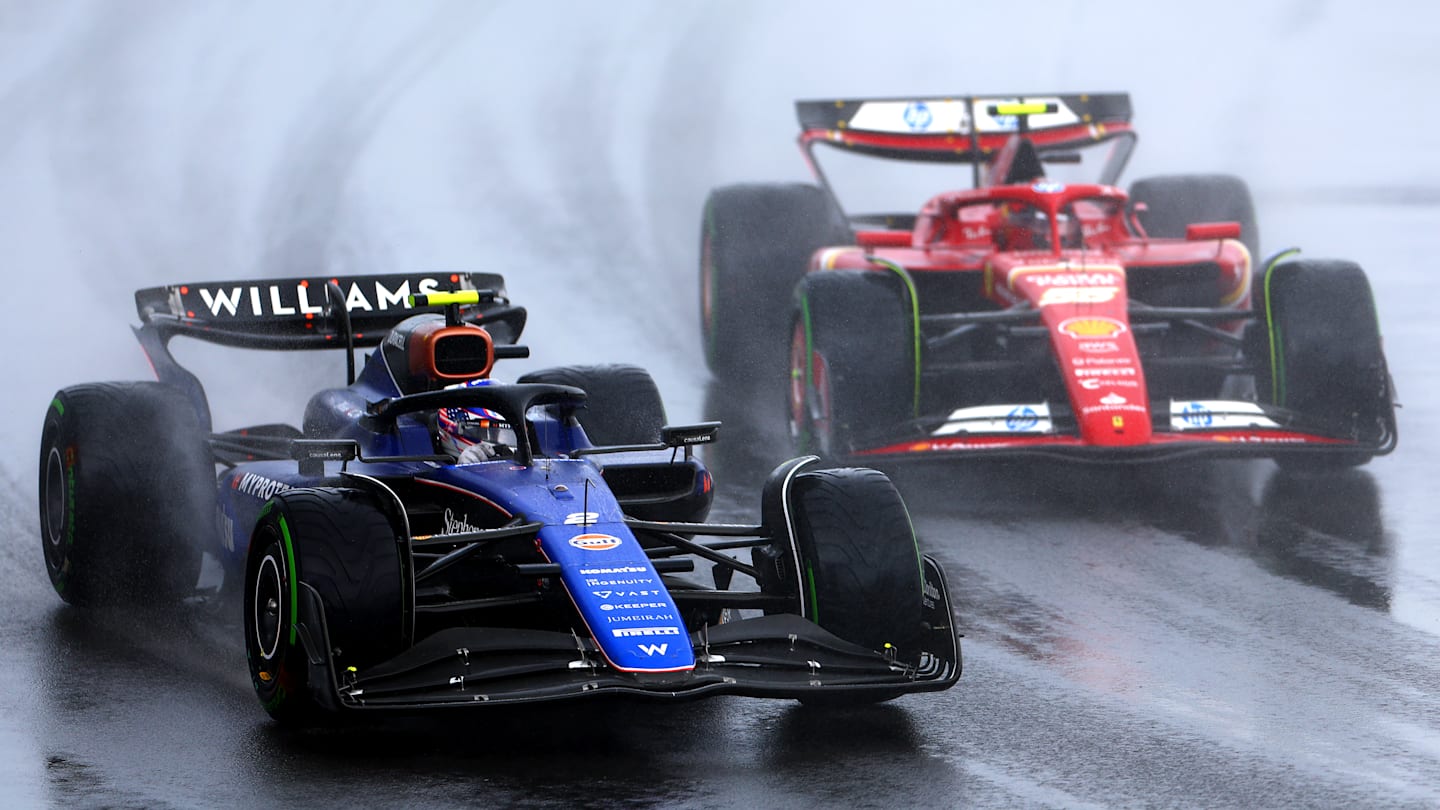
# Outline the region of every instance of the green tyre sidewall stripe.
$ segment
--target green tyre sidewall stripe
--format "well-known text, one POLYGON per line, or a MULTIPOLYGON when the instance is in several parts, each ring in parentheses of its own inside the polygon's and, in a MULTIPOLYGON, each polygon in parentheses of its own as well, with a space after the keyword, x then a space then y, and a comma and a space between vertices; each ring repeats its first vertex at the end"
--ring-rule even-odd
POLYGON ((818 625, 820 623, 818 603, 818 593, 813 565, 807 560, 806 569, 806 576, 810 593, 810 607, 808 619, 818 625))
POLYGON ((1299 248, 1292 248, 1273 257, 1264 269, 1263 286, 1264 305, 1269 339, 1269 347, 1272 384, 1272 403, 1284 406, 1286 394, 1283 342, 1284 338, 1282 331, 1277 327, 1272 308, 1271 280, 1274 271, 1281 261, 1300 253, 1299 248))
POLYGON ((901 279, 906 288, 910 303, 911 319, 913 369, 912 416, 918 417, 919 411, 921 382, 920 317, 918 307, 918 297, 913 279, 905 268, 894 262, 874 256, 866 256, 868 260, 893 272, 901 279))
POLYGON ((278 518, 286 559, 288 578, 290 624, 289 643, 292 647, 296 645, 298 640, 298 583, 296 575, 296 567, 292 540, 285 517, 282 513, 278 518))
MULTIPOLYGON (((808 304, 808 294, 801 293, 801 314, 804 332, 805 352, 805 364, 803 394, 806 399, 814 387, 814 378, 813 359, 814 355, 812 322, 810 310, 808 304)), ((813 450, 815 444, 814 429, 808 418, 802 418, 802 450, 807 451, 813 450)), ((809 410, 804 407, 807 403, 802 401, 802 417, 806 415, 804 411, 809 410)))

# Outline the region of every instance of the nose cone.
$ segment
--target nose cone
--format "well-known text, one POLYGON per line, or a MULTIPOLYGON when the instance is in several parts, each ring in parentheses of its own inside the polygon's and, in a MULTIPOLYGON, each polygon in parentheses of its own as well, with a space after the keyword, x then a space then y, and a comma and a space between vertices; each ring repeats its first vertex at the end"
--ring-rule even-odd
POLYGON ((1143 445, 1151 440, 1152 431, 1146 382, 1129 322, 1124 266, 1117 264, 1087 265, 1065 262, 1058 265, 1014 268, 1007 279, 1008 286, 1040 310, 1084 443, 1101 446, 1143 445))

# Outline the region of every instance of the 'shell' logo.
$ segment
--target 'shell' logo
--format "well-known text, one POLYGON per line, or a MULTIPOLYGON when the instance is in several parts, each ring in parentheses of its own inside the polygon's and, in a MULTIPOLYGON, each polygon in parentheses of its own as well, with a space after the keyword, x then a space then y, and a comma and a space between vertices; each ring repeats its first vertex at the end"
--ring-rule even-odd
POLYGON ((1060 332, 1074 338, 1111 338, 1124 333, 1128 328, 1119 321, 1108 317, 1092 316, 1066 319, 1059 324, 1058 328, 1060 332))

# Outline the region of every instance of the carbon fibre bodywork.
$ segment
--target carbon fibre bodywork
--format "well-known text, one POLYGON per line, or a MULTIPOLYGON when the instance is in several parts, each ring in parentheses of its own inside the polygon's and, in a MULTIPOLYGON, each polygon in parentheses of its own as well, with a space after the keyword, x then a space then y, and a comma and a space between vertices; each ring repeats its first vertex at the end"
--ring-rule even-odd
POLYGON ((495 358, 527 356, 514 342, 524 325, 525 311, 509 304, 498 276, 415 275, 181 285, 136 293, 142 323, 136 332, 161 382, 187 392, 218 464, 217 530, 205 549, 221 563, 228 588, 248 581, 262 547, 256 531, 278 503, 298 493, 358 492, 383 513, 394 542, 398 639, 379 660, 358 661, 334 636, 339 606, 316 589, 305 538, 281 521, 279 615, 273 634, 304 653, 308 699, 327 709, 418 709, 619 695, 683 699, 719 694, 804 698, 820 695, 870 700, 950 687, 961 675, 960 651, 943 574, 933 560, 921 556, 922 650, 871 649, 835 635, 817 624, 803 588, 790 489, 806 458, 779 467, 763 493, 765 521, 753 526, 704 523, 714 494, 711 475, 693 449, 714 439, 718 424, 665 427, 654 441, 596 448, 581 425, 587 393, 574 387, 535 382, 446 388, 449 378, 488 374, 495 358), (316 391, 298 428, 278 423, 212 433, 207 397, 197 378, 173 359, 167 344, 175 335, 254 349, 374 348, 344 386, 316 391), (516 446, 500 457, 465 465, 438 451, 434 414, 451 407, 488 409, 516 427, 516 446), (470 294, 465 305, 424 308, 425 295, 470 294), (756 581, 754 588, 731 587, 736 571, 756 581), (686 577, 700 562, 713 584, 686 577), (752 550, 753 564, 726 552, 752 550), (476 346, 489 356, 467 357, 476 346))
MULTIPOLYGON (((817 158, 822 147, 892 161, 971 164, 975 187, 935 194, 916 212, 844 212, 852 241, 814 247, 794 292, 790 340, 790 420, 798 451, 863 462, 935 458, 1037 456, 1092 462, 1137 462, 1193 456, 1255 457, 1351 464, 1391 452, 1397 443, 1394 395, 1363 270, 1296 258, 1294 249, 1260 260, 1250 192, 1237 177, 1187 176, 1140 181, 1130 193, 1116 186, 1135 141, 1128 95, 1106 93, 804 101, 796 103, 805 158, 838 213, 841 201, 817 158), (1081 163, 1086 149, 1102 156, 1084 181, 1047 179, 1046 169, 1081 163), (1351 330, 1369 353, 1346 358, 1350 339, 1337 331, 1328 344, 1316 324, 1329 321, 1351 330), (886 406, 846 406, 847 388, 866 388, 886 406), (865 283, 815 277, 880 276, 865 283), (1225 219, 1184 219, 1190 209, 1225 219)), ((702 256, 702 285, 708 290, 721 268, 702 256)), ((723 254, 705 232, 704 257, 723 254)), ((753 331, 770 335, 781 325, 754 323, 753 331)), ((779 276, 799 268, 770 268, 779 276)))

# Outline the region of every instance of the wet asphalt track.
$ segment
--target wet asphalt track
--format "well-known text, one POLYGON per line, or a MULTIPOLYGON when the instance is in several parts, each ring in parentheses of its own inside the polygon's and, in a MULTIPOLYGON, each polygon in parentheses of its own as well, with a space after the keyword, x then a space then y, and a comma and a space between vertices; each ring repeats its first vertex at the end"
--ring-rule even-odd
MULTIPOLYGON (((1439 116, 1414 98, 1440 76, 1421 13, 1407 4, 1216 4, 1183 20, 1143 3, 1055 3, 1019 31, 1000 13, 901 3, 883 20, 868 5, 825 13, 830 4, 572 7, 573 15, 541 20, 523 4, 435 4, 384 13, 325 7, 0 2, 0 276, 6 282, 4 421, 0 444, 0 805, 57 807, 470 806, 1382 807, 1440 805, 1440 559, 1432 450, 1440 400, 1431 261, 1440 212, 1440 152, 1431 135, 1439 116), (251 696, 237 636, 221 616, 91 615, 63 607, 44 581, 35 516, 34 459, 45 401, 61 385, 147 373, 127 333, 135 287, 185 280, 443 267, 502 271, 531 315, 529 367, 568 362, 637 361, 654 371, 675 421, 724 417, 724 445, 709 456, 721 480, 717 517, 749 518, 778 427, 768 406, 709 386, 696 339, 693 266, 699 206, 708 187, 729 181, 800 178, 790 102, 794 97, 1047 88, 1134 91, 1142 143, 1131 175, 1190 170, 1241 172, 1255 187, 1266 251, 1298 243, 1312 255, 1355 258, 1370 270, 1401 401, 1399 452, 1355 473, 1318 480, 1281 476, 1269 462, 1230 462, 1111 471, 1015 466, 897 470, 925 548, 946 566, 965 634, 966 673, 955 690, 840 715, 736 698, 676 706, 603 705, 455 716, 297 735, 276 731, 251 696), (1234 57, 1210 58, 1217 37, 1234 37, 1234 57)), ((208 368, 219 424, 294 418, 313 380, 340 377, 338 359, 198 350, 184 358, 208 368)))

